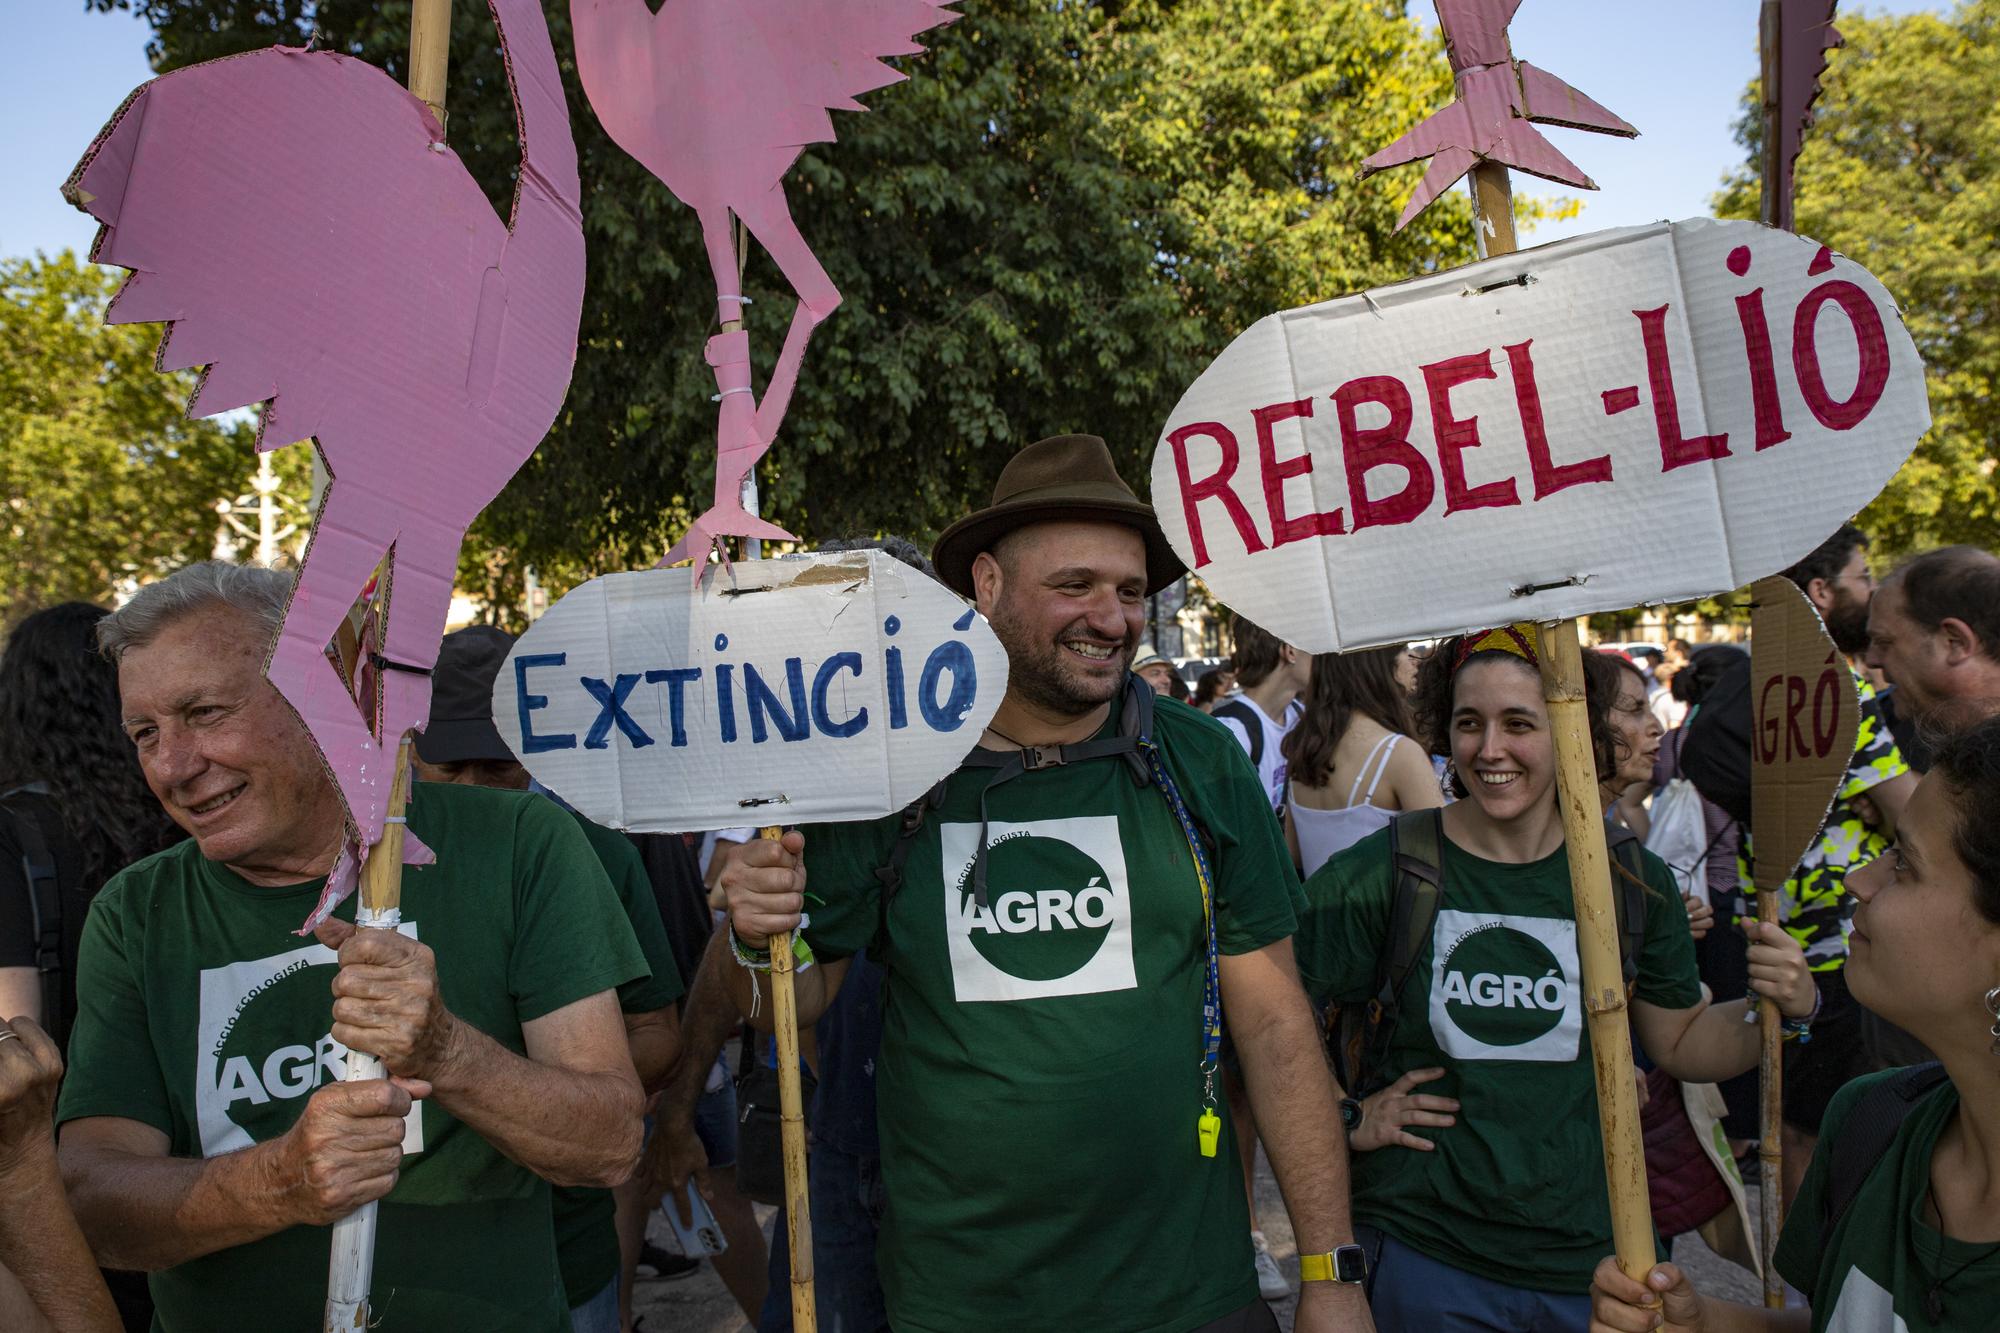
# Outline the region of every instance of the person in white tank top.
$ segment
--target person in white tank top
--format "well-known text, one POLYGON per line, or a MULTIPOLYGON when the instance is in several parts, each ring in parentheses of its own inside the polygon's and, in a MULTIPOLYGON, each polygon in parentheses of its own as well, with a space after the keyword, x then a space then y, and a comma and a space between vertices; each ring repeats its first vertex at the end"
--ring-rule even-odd
POLYGON ((1341 654, 1324 654, 1314 657, 1303 717, 1284 740, 1290 786, 1285 794, 1287 835, 1304 877, 1310 875, 1335 854, 1384 826, 1401 810, 1435 808, 1445 803, 1434 770, 1421 745, 1410 739, 1406 696, 1397 679, 1397 662, 1405 650, 1394 646, 1341 654))

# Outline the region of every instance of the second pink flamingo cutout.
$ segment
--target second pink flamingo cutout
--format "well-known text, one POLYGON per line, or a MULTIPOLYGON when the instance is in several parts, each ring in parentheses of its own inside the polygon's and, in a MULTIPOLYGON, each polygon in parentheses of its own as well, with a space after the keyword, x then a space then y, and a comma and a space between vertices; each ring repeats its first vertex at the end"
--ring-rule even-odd
POLYGON ((695 578, 725 536, 788 540, 792 534, 743 510, 743 481, 773 442, 786 412, 809 335, 840 303, 839 293, 793 222, 782 181, 806 145, 834 140, 830 110, 864 110, 854 97, 904 78, 881 58, 922 52, 913 36, 958 19, 937 0, 666 0, 655 14, 645 0, 571 0, 579 76, 607 134, 696 211, 716 283, 718 323, 742 317, 731 213, 764 246, 799 299, 783 346, 761 398, 752 389, 748 331, 719 333, 705 349, 718 389, 717 463, 712 504, 664 557, 662 565, 693 557, 695 578))

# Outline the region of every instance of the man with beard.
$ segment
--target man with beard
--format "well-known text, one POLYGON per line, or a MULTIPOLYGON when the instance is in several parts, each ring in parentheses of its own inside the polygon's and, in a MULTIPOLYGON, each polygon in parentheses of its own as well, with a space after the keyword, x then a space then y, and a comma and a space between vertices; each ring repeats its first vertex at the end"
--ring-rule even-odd
MULTIPOLYGON (((1916 783, 1882 716, 1873 687, 1858 673, 1853 674, 1861 705, 1854 755, 1819 839, 1784 885, 1779 910, 1780 922, 1801 943, 1820 989, 1821 1003, 1809 1043, 1786 1043, 1784 1070, 1783 1194, 1788 1207, 1808 1166, 1828 1101, 1844 1083, 1870 1070, 1866 1021, 1846 989, 1847 934, 1856 903, 1845 888, 1848 871, 1878 857, 1893 839, 1896 822, 1916 783)), ((1868 648, 1869 609, 1875 585, 1866 560, 1868 538, 1848 523, 1785 573, 1815 606, 1838 650, 1854 656, 1868 648)), ((1757 915, 1756 892, 1751 881, 1752 838, 1746 832, 1739 855, 1739 882, 1748 919, 1757 915)))
POLYGON ((756 996, 766 936, 801 923, 819 963, 798 976, 798 1015, 809 1022, 840 987, 848 956, 861 949, 888 974, 877 1098, 885 1209, 878 1255, 890 1323, 913 1333, 1080 1329, 1103 1333, 1275 1330, 1254 1276, 1241 1171, 1216 1073, 1220 1010, 1233 1032, 1264 1141, 1293 1219, 1306 1278, 1296 1329, 1370 1329, 1347 1211, 1346 1163, 1332 1084, 1291 957, 1298 884, 1268 802, 1242 751, 1223 727, 1130 677, 1146 596, 1183 573, 1151 512, 1121 481, 1100 438, 1064 435, 1028 446, 1003 469, 991 505, 947 529, 933 552, 940 580, 976 602, 1009 654, 1009 685, 993 721, 959 770, 902 816, 866 824, 816 827, 749 845, 724 874, 738 968, 726 969, 734 1000, 754 1021, 769 1022, 756 996))
POLYGON ((1885 674, 1905 716, 1918 723, 1951 721, 1960 709, 1984 711, 2000 700, 2000 559, 1974 547, 1956 546, 1928 552, 1911 559, 1886 578, 1870 606, 1866 622, 1868 663, 1885 674))

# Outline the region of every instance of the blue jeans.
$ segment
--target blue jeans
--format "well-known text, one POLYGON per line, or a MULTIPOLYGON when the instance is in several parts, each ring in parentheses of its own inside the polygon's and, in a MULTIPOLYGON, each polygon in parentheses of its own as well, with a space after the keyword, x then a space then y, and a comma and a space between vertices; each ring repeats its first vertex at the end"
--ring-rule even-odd
MULTIPOLYGON (((884 1200, 877 1156, 853 1156, 827 1144, 814 1144, 809 1154, 809 1183, 812 1217, 814 1279, 819 1327, 825 1333, 881 1333, 889 1327, 876 1266, 876 1240, 884 1200)), ((768 1296, 757 1325, 758 1333, 791 1333, 789 1244, 782 1212, 770 1245, 768 1296)))
POLYGON ((1515 1287, 1468 1273, 1431 1258, 1370 1226, 1356 1225, 1357 1240, 1367 1252, 1369 1261, 1368 1294, 1378 1333, 1584 1333, 1590 1323, 1590 1300, 1588 1295, 1544 1292, 1515 1287))
POLYGON ((594 1296, 571 1308, 570 1315, 572 1333, 620 1333, 619 1292, 619 1278, 615 1277, 594 1296))

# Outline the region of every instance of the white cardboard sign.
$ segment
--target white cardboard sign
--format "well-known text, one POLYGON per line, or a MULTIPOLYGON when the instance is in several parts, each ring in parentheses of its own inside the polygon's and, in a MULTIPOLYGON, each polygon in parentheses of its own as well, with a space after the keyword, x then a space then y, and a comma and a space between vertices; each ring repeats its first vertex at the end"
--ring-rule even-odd
POLYGON ((736 563, 733 577, 717 568, 694 585, 683 568, 604 575, 572 591, 521 637, 495 682, 492 714, 503 737, 536 779, 597 823, 638 831, 689 832, 743 825, 869 819, 897 812, 955 769, 999 706, 1007 681, 1006 654, 983 617, 943 586, 875 550, 736 563))
POLYGON ((1701 219, 1595 233, 1262 319, 1234 341, 1185 394, 1163 430, 1153 466, 1152 500, 1171 544, 1220 601, 1306 651, 1340 651, 1531 619, 1540 621, 1723 593, 1792 564, 1881 491, 1930 424, 1923 365, 1891 297, 1867 271, 1812 241, 1754 223, 1701 219))

